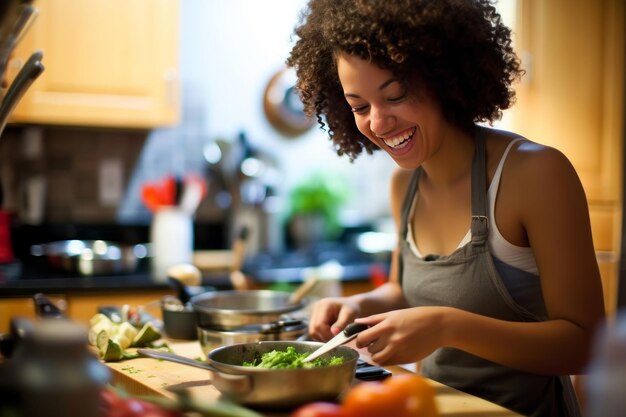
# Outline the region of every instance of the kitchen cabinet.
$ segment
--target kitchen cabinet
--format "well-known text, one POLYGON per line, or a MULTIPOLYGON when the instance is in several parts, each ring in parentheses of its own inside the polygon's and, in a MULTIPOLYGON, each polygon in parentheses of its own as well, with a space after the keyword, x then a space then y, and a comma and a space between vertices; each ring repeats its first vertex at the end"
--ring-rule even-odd
POLYGON ((24 38, 19 44, 7 68, 8 80, 13 77, 33 51, 42 49, 45 71, 29 89, 12 115, 10 122, 19 123, 103 127, 150 128, 175 124, 179 119, 180 107, 178 71, 178 30, 179 0, 38 0, 34 3, 39 10, 39 14, 24 38))
POLYGON ((618 256, 621 241, 624 107, 624 2, 620 0, 587 1, 583 0, 518 0, 515 47, 527 72, 517 90, 518 100, 511 113, 512 129, 532 140, 552 146, 564 152, 572 162, 583 184, 589 202, 594 244, 598 255, 604 287, 608 314, 615 313, 617 301, 618 256))
MULTIPOLYGON (((154 303, 167 294, 174 294, 169 290, 143 290, 139 292, 124 291, 120 289, 118 292, 108 292, 46 295, 52 302, 63 310, 66 316, 77 322, 87 325, 90 318, 96 314, 99 306, 110 305, 120 306, 126 304, 135 307, 140 305, 145 307, 147 312, 161 319, 160 304, 154 303)), ((32 297, 11 298, 0 299, 0 333, 6 333, 10 331, 10 321, 12 317, 36 318, 36 313, 32 297)))

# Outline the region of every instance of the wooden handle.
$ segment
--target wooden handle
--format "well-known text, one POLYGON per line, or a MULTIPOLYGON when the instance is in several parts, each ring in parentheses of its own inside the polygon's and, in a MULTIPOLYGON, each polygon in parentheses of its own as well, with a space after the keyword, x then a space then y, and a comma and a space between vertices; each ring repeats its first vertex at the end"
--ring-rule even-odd
POLYGON ((318 282, 318 277, 314 275, 308 279, 301 284, 293 293, 290 297, 289 303, 294 304, 298 303, 308 294, 309 294, 318 282))

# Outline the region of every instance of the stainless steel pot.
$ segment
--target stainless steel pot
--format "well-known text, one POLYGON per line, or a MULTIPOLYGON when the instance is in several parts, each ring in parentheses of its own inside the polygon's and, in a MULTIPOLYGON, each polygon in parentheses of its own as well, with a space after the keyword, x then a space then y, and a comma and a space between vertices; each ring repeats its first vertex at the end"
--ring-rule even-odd
POLYGON ((346 346, 340 346, 321 357, 341 356, 344 360, 343 364, 325 367, 288 369, 268 369, 242 366, 243 362, 250 362, 261 357, 264 353, 274 350, 284 350, 289 346, 294 346, 297 352, 311 352, 323 345, 317 342, 265 341, 265 342, 238 344, 216 348, 207 355, 207 363, 165 352, 140 349, 137 352, 143 355, 206 369, 212 371, 212 383, 228 400, 254 407, 265 408, 293 408, 305 403, 315 401, 334 400, 350 387, 354 379, 357 362, 359 355, 357 351, 346 346))
POLYGON ((236 290, 234 291, 218 291, 205 293, 192 297, 191 302, 194 310, 198 313, 197 318, 199 327, 226 330, 231 330, 245 325, 270 323, 282 319, 285 314, 294 312, 305 307, 307 300, 303 299, 294 303, 290 301, 291 293, 271 290, 236 290))
POLYGON ((197 334, 203 353, 207 356, 213 350, 219 347, 236 344, 260 342, 261 341, 285 341, 304 340, 308 334, 306 321, 295 319, 290 320, 282 320, 266 324, 247 325, 230 330, 222 330, 198 327, 197 334))
POLYGON ((125 245, 113 242, 101 240, 65 240, 31 246, 31 255, 46 257, 49 265, 53 268, 86 276, 97 275, 130 273, 136 270, 139 259, 148 256, 148 249, 146 245, 125 245))

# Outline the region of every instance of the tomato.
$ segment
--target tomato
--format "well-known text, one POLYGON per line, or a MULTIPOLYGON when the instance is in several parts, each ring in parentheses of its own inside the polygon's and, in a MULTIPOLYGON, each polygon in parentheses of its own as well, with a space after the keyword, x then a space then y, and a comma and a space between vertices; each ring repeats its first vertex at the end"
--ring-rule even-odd
POLYGON ((430 385, 426 379, 418 375, 408 374, 403 374, 388 379, 383 383, 389 388, 403 392, 405 397, 406 415, 412 416, 429 417, 433 417, 438 415, 438 411, 435 399, 435 389, 430 385))
POLYGON ((102 404, 104 412, 101 414, 105 417, 176 417, 181 415, 175 411, 164 409, 153 403, 136 398, 127 398, 121 396, 109 389, 104 389, 101 393, 102 404))
POLYGON ((383 416, 406 417, 436 417, 438 413, 435 401, 435 394, 433 389, 424 378, 418 375, 405 374, 391 377, 382 382, 364 382, 357 385, 347 392, 342 404, 345 417, 372 417, 383 416))
POLYGON ((319 402, 314 402, 303 405, 294 410, 290 416, 291 417, 344 417, 345 415, 342 408, 339 404, 329 402, 317 401, 319 402))

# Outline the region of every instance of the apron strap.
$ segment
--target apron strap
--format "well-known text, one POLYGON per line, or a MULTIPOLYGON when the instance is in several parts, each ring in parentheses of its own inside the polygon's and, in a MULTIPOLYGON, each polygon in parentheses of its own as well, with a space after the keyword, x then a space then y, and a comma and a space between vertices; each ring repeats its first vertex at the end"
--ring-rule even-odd
POLYGON ((487 199, 486 163, 485 130, 476 125, 475 145, 476 147, 472 164, 471 187, 472 211, 471 234, 471 241, 473 245, 482 245, 487 242, 488 234, 487 199))
POLYGON ((408 231, 408 219, 412 204, 416 194, 419 180, 423 169, 419 166, 414 172, 411 178, 403 203, 401 217, 400 232, 398 236, 398 266, 397 264, 398 281, 401 286, 402 282, 403 272, 402 249, 403 240, 406 240, 406 236, 408 231))

